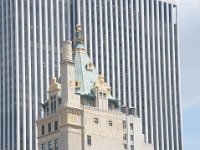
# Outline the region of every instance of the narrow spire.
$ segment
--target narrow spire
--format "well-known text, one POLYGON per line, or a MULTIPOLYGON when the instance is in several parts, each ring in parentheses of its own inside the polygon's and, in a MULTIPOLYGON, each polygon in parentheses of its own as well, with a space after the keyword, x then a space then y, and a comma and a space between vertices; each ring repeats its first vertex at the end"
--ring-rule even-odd
POLYGON ((74 47, 75 51, 80 52, 86 52, 86 49, 84 45, 84 40, 82 32, 82 28, 80 24, 77 24, 76 26, 76 30, 74 38, 74 47))
POLYGON ((77 24, 76 27, 75 37, 74 40, 75 44, 83 44, 84 43, 84 39, 82 33, 82 28, 80 24, 77 24))

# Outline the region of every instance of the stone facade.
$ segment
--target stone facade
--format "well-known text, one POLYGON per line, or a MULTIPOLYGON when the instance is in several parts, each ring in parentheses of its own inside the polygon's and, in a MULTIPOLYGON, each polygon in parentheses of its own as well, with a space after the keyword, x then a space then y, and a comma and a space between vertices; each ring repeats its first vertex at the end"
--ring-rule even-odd
POLYGON ((144 143, 144 135, 142 134, 141 119, 127 112, 123 113, 121 112, 117 101, 111 95, 111 89, 105 81, 103 75, 99 75, 90 59, 84 46, 81 34, 81 29, 80 25, 77 25, 77 29, 75 35, 76 39, 74 41, 74 50, 72 47, 72 42, 68 41, 63 43, 62 53, 63 55, 61 63, 61 84, 58 83, 54 77, 52 77, 51 84, 49 88, 49 99, 42 105, 44 114, 44 117, 36 121, 38 133, 38 146, 39 150, 46 150, 44 149, 53 150, 121 150, 126 149, 135 150, 139 150, 143 149, 148 150, 153 150, 153 145, 144 143))

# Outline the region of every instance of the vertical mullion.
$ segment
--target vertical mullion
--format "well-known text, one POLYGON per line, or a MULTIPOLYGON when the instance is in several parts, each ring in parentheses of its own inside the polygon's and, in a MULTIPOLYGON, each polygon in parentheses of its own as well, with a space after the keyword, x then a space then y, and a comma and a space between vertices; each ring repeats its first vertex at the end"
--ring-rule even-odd
POLYGON ((115 98, 115 79, 116 81, 115 77, 115 73, 116 75, 115 70, 115 63, 113 62, 115 62, 114 58, 115 60, 114 53, 114 42, 113 37, 114 39, 113 34, 113 16, 114 18, 113 13, 113 6, 111 5, 113 5, 112 1, 114 0, 110 0, 110 23, 111 27, 110 25, 111 36, 110 34, 111 38, 110 44, 111 46, 111 59, 112 63, 111 61, 112 67, 111 66, 112 70, 109 71, 112 72, 112 79, 109 80, 112 80, 112 85, 111 83, 112 89, 112 94, 115 98))
POLYGON ((80 11, 83 11, 81 10, 80 9, 80 1, 83 1, 81 0, 76 0, 77 4, 76 5, 76 9, 77 15, 76 13, 77 17, 77 24, 81 24, 81 18, 80 11))
MULTIPOLYGON (((5 24, 3 23, 5 19, 4 19, 5 17, 4 12, 5 10, 4 1, 2 1, 2 7, 3 5, 2 10, 2 51, 3 59, 2 57, 3 61, 3 91, 2 96, 3 94, 2 98, 3 98, 2 104, 3 108, 2 106, 3 110, 2 109, 3 116, 3 120, 2 118, 3 125, 2 129, 4 129, 5 129, 5 100, 6 102, 5 95, 5 40, 4 42, 5 37, 3 36, 5 36, 4 29, 5 24)), ((2 136, 3 141, 2 146, 3 144, 3 149, 5 149, 5 144, 6 146, 5 139, 5 135, 6 133, 5 132, 7 131, 3 130, 3 134, 2 132, 3 138, 2 136)))
POLYGON ((140 54, 140 43, 139 38, 140 40, 139 27, 139 20, 140 22, 139 13, 139 0, 136 0, 136 7, 135 5, 136 11, 136 22, 137 26, 136 29, 137 27, 136 32, 136 40, 137 44, 136 42, 137 47, 136 52, 137 50, 137 56, 136 56, 138 59, 138 64, 137 62, 138 70, 138 79, 136 79, 138 83, 138 96, 137 101, 139 102, 137 102, 139 106, 138 107, 137 109, 139 110, 138 112, 138 116, 141 117, 142 117, 142 107, 141 98, 142 100, 141 93, 141 74, 140 61, 141 63, 140 54))
MULTIPOLYGON (((105 39, 106 43, 105 44, 106 46, 104 50, 105 52, 106 50, 106 57, 107 55, 106 60, 106 73, 107 77, 106 75, 107 82, 110 86, 110 81, 109 76, 110 72, 109 67, 109 47, 108 38, 108 34, 104 35, 106 36, 106 41, 105 39)), ((108 20, 107 13, 108 15, 107 11, 108 7, 107 9, 107 0, 104 0, 105 8, 105 13, 104 11, 105 15, 105 30, 107 34, 108 32, 108 20)))
POLYGON ((7 3, 11 2, 7 0, 6 3, 6 23, 5 21, 6 27, 6 53, 7 57, 5 58, 7 63, 6 64, 7 68, 6 73, 7 74, 6 77, 6 81, 5 81, 7 86, 6 93, 5 92, 6 98, 6 102, 5 100, 6 106, 6 111, 5 109, 6 116, 5 114, 6 118, 6 124, 7 124, 5 129, 7 129, 6 133, 7 137, 7 140, 5 137, 6 143, 5 142, 6 146, 6 149, 10 149, 10 142, 9 144, 10 140, 10 108, 9 104, 10 100, 10 92, 9 94, 10 86, 10 82, 9 84, 10 76, 9 71, 10 67, 9 62, 9 48, 10 42, 9 33, 8 29, 9 31, 9 20, 10 18, 8 8, 9 8, 9 4, 7 3))
MULTIPOLYGON (((65 41, 66 37, 65 36, 65 27, 66 29, 65 24, 65 14, 66 16, 65 12, 65 8, 66 10, 65 5, 65 0, 62 0, 62 23, 61 21, 62 25, 62 30, 63 34, 62 32, 63 41, 65 41)), ((59 74, 60 74, 60 73, 58 70, 59 74)))
MULTIPOLYGON (((120 30, 119 32, 119 27, 121 23, 121 18, 119 23, 119 19, 120 18, 116 17, 117 27, 116 29, 117 31, 116 35, 118 43, 117 44, 118 49, 117 53, 118 59, 118 69, 117 67, 118 71, 118 80, 119 80, 118 84, 119 82, 118 87, 118 97, 120 101, 122 100, 121 87, 123 83, 122 84, 121 71, 120 73, 121 69, 120 66, 121 62, 120 57, 121 57, 120 52, 121 51, 119 43, 120 43, 119 34, 120 30)), ((116 14, 119 15, 119 11, 121 11, 121 9, 120 5, 117 5, 121 3, 120 1, 122 0, 117 0, 116 9, 116 14)))
MULTIPOLYGON (((27 88, 28 88, 29 95, 28 99, 29 103, 28 110, 31 110, 32 108, 32 91, 31 87, 32 89, 31 80, 31 57, 32 59, 31 54, 30 38, 30 2, 31 1, 27 0, 27 35, 28 33, 27 37, 28 37, 27 41, 28 49, 27 48, 28 54, 28 81, 29 83, 27 88)), ((29 135, 29 148, 27 147, 29 149, 33 148, 31 147, 32 143, 32 128, 30 126, 32 123, 32 111, 29 111, 29 120, 27 120, 29 125, 29 129, 27 131, 29 135)))
MULTIPOLYGON (((71 1, 72 5, 72 6, 69 7, 72 8, 72 19, 71 17, 72 21, 70 22, 72 25, 71 29, 70 27, 70 32, 74 33, 75 29, 75 27, 77 22, 76 18, 77 20, 77 18, 76 14, 77 16, 76 5, 77 0, 73 0, 71 1)), ((73 34, 71 38, 74 37, 73 34)))
POLYGON ((21 29, 22 33, 21 31, 22 38, 21 43, 22 41, 22 50, 21 48, 22 54, 21 56, 22 60, 22 78, 21 76, 22 80, 22 97, 23 115, 22 113, 23 119, 23 149, 25 150, 26 148, 26 96, 25 91, 26 93, 25 86, 25 47, 24 47, 25 45, 24 38, 25 40, 24 35, 24 1, 21 1, 21 29))
POLYGON ((163 64, 163 68, 162 66, 163 72, 163 82, 162 80, 163 84, 162 86, 163 90, 163 94, 164 98, 163 96, 164 107, 163 105, 164 111, 163 111, 165 114, 163 119, 164 123, 163 121, 164 138, 164 148, 167 150, 168 150, 168 127, 167 112, 167 106, 166 99, 167 101, 166 92, 166 69, 165 50, 166 52, 165 45, 165 15, 164 2, 162 2, 162 49, 163 53, 162 51, 163 55, 162 53, 163 60, 161 60, 163 64))
POLYGON ((90 47, 89 45, 89 50, 90 58, 93 59, 93 55, 92 44, 93 46, 92 39, 92 20, 91 16, 92 18, 91 14, 91 10, 92 12, 91 7, 91 0, 88 0, 88 4, 89 8, 88 7, 89 11, 89 15, 88 13, 89 20, 89 24, 88 22, 89 28, 89 33, 88 31, 89 35, 88 36, 90 37, 89 41, 90 41, 89 43, 90 47))
POLYGON ((120 10, 121 14, 120 12, 121 24, 121 34, 122 40, 121 38, 122 47, 121 52, 122 50, 122 57, 121 55, 122 59, 122 63, 121 61, 122 65, 122 69, 121 67, 122 71, 121 69, 123 75, 122 76, 122 80, 123 90, 122 97, 123 105, 126 106, 126 101, 125 96, 126 98, 126 94, 125 91, 126 93, 125 87, 126 89, 125 82, 125 63, 124 48, 124 38, 123 40, 124 36, 124 28, 123 19, 124 21, 123 14, 123 0, 120 0, 120 8, 121 12, 120 10))
POLYGON ((129 69, 132 69, 133 74, 129 74, 133 77, 131 77, 133 81, 134 82, 130 82, 132 83, 133 91, 130 92, 133 92, 133 97, 132 95, 130 99, 133 99, 131 103, 131 106, 130 107, 134 106, 132 107, 136 108, 136 74, 135 76, 136 68, 135 70, 136 66, 136 63, 134 57, 135 59, 135 50, 136 52, 135 45, 137 43, 134 43, 135 39, 134 35, 135 33, 134 28, 137 28, 134 25, 134 18, 135 20, 134 11, 137 11, 133 9, 135 8, 134 7, 136 6, 133 6, 133 0, 131 0, 130 4, 129 4, 131 8, 131 14, 129 14, 131 19, 130 22, 131 20, 131 33, 130 33, 131 35, 130 36, 132 37, 130 42, 132 46, 132 49, 129 50, 132 51, 132 58, 129 59, 132 59, 132 67, 129 69))
MULTIPOLYGON (((121 100, 121 96, 120 98, 121 93, 120 92, 121 82, 120 78, 121 80, 120 75, 120 59, 119 44, 119 22, 118 17, 115 18, 116 22, 115 21, 116 26, 116 32, 115 30, 116 34, 116 49, 117 53, 116 51, 117 55, 117 67, 118 65, 117 70, 117 81, 118 87, 116 97, 120 100, 121 100)), ((118 5, 119 0, 115 0, 115 12, 116 16, 118 15, 118 8, 119 10, 118 5)))
POLYGON ((158 110, 159 108, 159 116, 160 114, 159 121, 159 127, 160 125, 159 130, 160 128, 159 133, 160 134, 159 141, 159 149, 164 149, 163 140, 163 124, 162 126, 163 122, 162 109, 162 101, 161 97, 162 99, 161 95, 162 91, 161 93, 161 71, 160 56, 160 20, 159 16, 162 14, 159 13, 161 8, 159 6, 159 1, 157 1, 157 21, 158 19, 157 24, 157 34, 158 46, 157 51, 158 61, 158 65, 157 70, 158 68, 158 80, 157 82, 159 83, 157 83, 159 87, 158 88, 157 93, 159 93, 158 102, 159 100, 158 110))
POLYGON ((142 0, 141 3, 141 28, 142 34, 141 32, 142 40, 142 44, 141 42, 142 46, 141 48, 142 50, 142 58, 141 63, 142 61, 141 71, 143 75, 143 79, 142 77, 143 83, 143 93, 140 94, 143 94, 142 104, 144 108, 143 113, 144 111, 143 117, 145 118, 143 118, 145 122, 145 127, 142 128, 144 128, 145 136, 145 142, 149 141, 148 140, 148 131, 147 124, 148 126, 147 115, 147 100, 146 96, 147 98, 146 93, 146 76, 145 78, 146 72, 146 66, 145 51, 145 34, 144 19, 144 0, 142 0))
MULTIPOLYGON (((37 86, 40 87, 40 93, 41 103, 45 102, 44 101, 44 84, 42 80, 43 80, 43 66, 44 68, 43 59, 43 39, 42 24, 42 4, 41 0, 39 0, 37 1, 38 5, 36 5, 40 8, 38 8, 39 12, 39 19, 38 17, 39 25, 39 39, 40 51, 39 49, 40 61, 39 59, 40 63, 40 67, 39 65, 40 72, 39 79, 40 77, 39 81, 40 79, 40 85, 37 86)), ((37 102, 36 104, 35 102, 35 108, 36 110, 34 111, 38 112, 37 102)), ((42 113, 41 117, 43 115, 42 113)))
POLYGON ((57 42, 56 46, 57 45, 56 49, 57 53, 57 59, 56 63, 54 67, 56 66, 57 70, 57 76, 58 74, 57 79, 60 75, 60 39, 61 41, 60 36, 60 23, 63 23, 61 22, 60 22, 59 15, 60 17, 59 11, 60 13, 59 8, 60 8, 59 5, 59 1, 56 1, 56 6, 53 7, 56 7, 56 20, 55 20, 57 24, 56 26, 58 27, 54 29, 57 30, 57 35, 55 35, 57 39, 56 42, 57 42))
MULTIPOLYGON (((14 106, 15 108, 14 101, 15 97, 14 96, 14 80, 15 82, 14 74, 15 76, 14 69, 14 54, 13 56, 14 50, 14 43, 13 45, 14 40, 13 36, 11 38, 11 56, 12 60, 11 63, 12 77, 11 81, 12 79, 12 93, 11 91, 12 95, 11 93, 12 97, 12 134, 11 149, 14 150, 15 146, 14 147, 14 142, 16 139, 14 138, 15 134, 14 135, 15 130, 14 119, 15 112, 14 111, 14 106)), ((13 35, 14 29, 13 28, 13 23, 14 25, 13 20, 13 2, 12 0, 10 4, 11 22, 11 35, 13 35)))
POLYGON ((16 136, 18 138, 14 139, 16 140, 16 149, 19 150, 20 148, 20 143, 18 142, 20 139, 20 111, 19 107, 20 107, 19 101, 20 103, 19 96, 19 41, 18 34, 19 36, 18 27, 19 27, 18 24, 18 1, 14 1, 15 3, 15 41, 16 45, 15 43, 16 57, 16 108, 17 112, 16 113, 17 127, 16 131, 17 129, 16 136))
MULTIPOLYGON (((46 57, 45 55, 46 59, 45 57, 46 61, 46 66, 45 64, 46 70, 46 75, 45 73, 46 79, 46 83, 45 87, 47 87, 44 89, 48 89, 49 85, 49 45, 48 47, 49 43, 49 39, 48 36, 49 38, 48 31, 49 30, 48 23, 48 15, 51 15, 49 14, 48 13, 48 6, 49 2, 48 4, 47 0, 45 0, 45 21, 44 19, 45 23, 45 45, 46 57)), ((45 99, 47 99, 47 94, 45 94, 45 99)), ((45 91, 44 91, 45 93, 47 92, 45 91)))
POLYGON ((126 22, 125 26, 126 30, 126 35, 123 36, 126 36, 126 41, 124 41, 124 45, 127 45, 126 49, 124 49, 124 52, 127 51, 127 56, 125 52, 125 58, 127 58, 127 63, 124 63, 127 65, 124 67, 127 67, 127 75, 128 81, 127 79, 126 85, 128 85, 128 89, 125 90, 127 90, 126 92, 128 95, 126 101, 127 101, 126 103, 128 108, 132 107, 131 106, 131 86, 130 82, 131 84, 130 75, 130 68, 131 70, 130 65, 130 49, 129 45, 130 47, 129 34, 129 20, 128 15, 131 15, 129 14, 128 13, 128 8, 129 10, 128 4, 128 0, 125 1, 125 6, 124 6, 126 11, 125 12, 125 21, 126 19, 125 23, 126 22), (128 90, 128 94, 127 92, 128 90))
POLYGON ((93 26, 94 30, 94 40, 95 38, 94 43, 94 48, 96 48, 92 51, 95 51, 95 55, 94 53, 95 57, 95 62, 97 71, 99 72, 99 65, 98 61, 99 63, 98 56, 98 50, 99 52, 98 45, 98 35, 97 31, 98 33, 97 28, 97 11, 99 10, 96 9, 97 7, 96 1, 92 2, 94 3, 94 7, 93 10, 94 14, 93 14, 95 19, 94 22, 93 26))
POLYGON ((66 7, 67 13, 68 14, 64 14, 67 16, 67 21, 66 19, 67 23, 67 31, 66 29, 67 33, 67 40, 72 38, 71 32, 72 26, 71 28, 72 24, 71 26, 72 22, 71 17, 71 9, 72 9, 70 4, 73 3, 71 2, 75 0, 65 0, 65 1, 67 5, 67 9, 66 7))
MULTIPOLYGON (((55 76, 55 60, 54 55, 55 57, 54 48, 55 50, 54 41, 54 36, 57 36, 55 35, 54 34, 54 11, 55 9, 53 8, 57 6, 54 6, 54 0, 50 0, 50 7, 51 5, 50 10, 50 14, 47 14, 51 16, 47 18, 51 18, 50 21, 51 19, 50 32, 51 34, 48 35, 48 37, 51 37, 51 49, 50 47, 51 53, 51 57, 50 55, 51 60, 49 58, 48 60, 50 64, 52 65, 50 67, 49 65, 49 70, 53 70, 51 71, 51 75, 50 72, 47 72, 47 74, 48 74, 51 76, 55 76), (50 62, 51 61, 51 64, 50 62)), ((48 80, 49 82, 49 77, 48 80)), ((49 85, 48 83, 48 85, 47 88, 49 85)), ((48 21, 49 23, 49 20, 48 21)))
POLYGON ((149 11, 149 5, 150 5, 148 0, 146 2, 146 19, 147 35, 147 46, 146 53, 147 53, 146 55, 148 60, 145 61, 149 61, 146 63, 148 63, 146 67, 147 67, 148 71, 146 74, 148 79, 147 78, 147 82, 146 82, 148 86, 147 91, 148 95, 146 96, 149 97, 149 104, 147 103, 148 106, 146 107, 149 107, 148 114, 147 112, 148 117, 147 115, 148 121, 148 142, 151 143, 152 143, 153 137, 153 127, 152 114, 153 116, 152 109, 152 89, 151 87, 152 83, 151 68, 150 51, 150 32, 149 21, 150 23, 149 14, 150 16, 149 11))
POLYGON ((99 1, 99 10, 98 10, 100 13, 99 19, 100 23, 100 33, 99 31, 100 37, 100 49, 99 50, 101 54, 100 56, 101 58, 100 64, 101 66, 101 70, 99 70, 100 72, 104 74, 104 57, 103 42, 103 27, 102 23, 103 19, 102 17, 102 13, 105 13, 103 12, 102 11, 102 1, 99 1))
POLYGON ((152 48, 153 48, 152 50, 153 54, 152 55, 152 59, 153 61, 152 66, 154 66, 154 69, 152 70, 153 74, 153 78, 152 76, 154 82, 153 85, 152 90, 154 90, 154 94, 153 92, 154 97, 154 101, 153 106, 154 104, 154 112, 155 110, 154 118, 156 119, 153 119, 154 123, 153 122, 154 126, 154 131, 152 132, 153 134, 154 142, 154 146, 155 150, 157 150, 159 146, 158 145, 159 140, 158 137, 158 113, 157 108, 158 110, 157 105, 158 105, 157 102, 158 98, 157 97, 157 89, 156 72, 156 54, 155 56, 156 51, 155 48, 157 43, 155 43, 155 23, 156 25, 154 18, 155 14, 154 13, 156 8, 157 11, 157 8, 155 6, 156 0, 155 0, 151 2, 151 6, 149 7, 153 8, 151 10, 152 24, 151 22, 152 26, 152 45, 153 43, 152 48))
POLYGON ((169 125, 168 128, 168 132, 170 133, 169 138, 169 149, 172 150, 174 149, 173 144, 174 146, 173 135, 173 130, 172 126, 173 128, 172 121, 173 123, 172 109, 172 105, 171 90, 172 90, 171 85, 171 76, 170 78, 171 73, 170 58, 171 54, 170 53, 170 43, 171 45, 170 40, 170 19, 169 21, 170 13, 169 15, 170 6, 168 3, 166 7, 167 21, 167 29, 168 27, 167 32, 167 56, 168 54, 167 61, 168 67, 167 71, 168 70, 167 74, 168 78, 168 103, 169 103, 168 107, 169 111, 167 112, 169 112, 168 117, 169 118, 168 121, 169 121, 168 124, 169 125))
POLYGON ((176 23, 175 24, 174 19, 175 19, 178 17, 173 15, 176 15, 176 13, 174 9, 176 9, 175 7, 177 6, 173 6, 172 12, 173 16, 172 23, 172 27, 173 43, 173 53, 172 51, 173 55, 173 61, 172 59, 173 65, 172 63, 173 67, 173 80, 174 96, 173 94, 174 98, 173 96, 174 100, 174 111, 173 109, 174 113, 173 115, 174 121, 173 120, 174 126, 174 149, 178 150, 177 143, 178 145, 178 139, 177 130, 178 132, 177 123, 177 97, 176 97, 178 90, 177 92, 176 85, 176 68, 175 53, 176 49, 175 51, 175 27, 174 27, 176 23))
MULTIPOLYGON (((36 29, 37 24, 36 23, 39 19, 40 18, 36 18, 36 0, 33 0, 33 7, 32 5, 33 11, 33 29, 33 42, 32 40, 33 45, 34 57, 33 55, 34 63, 34 70, 33 68, 34 76, 34 83, 30 82, 32 83, 29 85, 30 90, 32 90, 32 84, 34 84, 34 94, 35 108, 35 112, 34 112, 36 117, 34 118, 37 119, 38 117, 38 86, 38 69, 37 62, 39 61, 37 55, 38 55, 37 50, 37 35, 35 35, 40 33, 37 33, 37 27, 36 29)), ((36 150, 38 149, 37 146, 37 140, 38 142, 37 135, 37 128, 35 128, 35 135, 34 133, 36 139, 35 140, 35 145, 33 145, 32 140, 33 136, 32 138, 33 131, 30 126, 30 150, 33 149, 34 146, 36 150)), ((30 116, 29 122, 30 120, 30 125, 32 125, 32 114, 31 112, 29 118, 30 116)), ((32 98, 30 101, 29 108, 31 109, 33 107, 32 104, 32 98)), ((29 77, 30 81, 32 81, 31 78, 31 74, 32 70, 30 70, 29 77)), ((29 66, 31 69, 31 62, 30 60, 30 66, 29 66)), ((31 50, 31 45, 29 49, 31 50)), ((30 54, 31 56, 31 51, 30 54)), ((42 94, 41 97, 43 96, 42 94)), ((42 64, 41 66, 43 66, 42 64)), ((30 14, 29 15, 30 17, 30 14)))
POLYGON ((82 0, 83 7, 82 5, 83 9, 82 11, 83 15, 83 22, 80 23, 83 25, 84 35, 84 43, 87 49, 87 33, 88 33, 87 29, 87 25, 86 22, 87 24, 86 15, 86 8, 87 10, 86 5, 86 1, 88 0, 82 0))
MULTIPOLYGON (((2 86, 2 66, 3 68, 2 60, 3 46, 2 48, 3 42, 3 35, 2 37, 3 31, 2 33, 3 29, 2 30, 3 22, 3 1, 1 1, 0 4, 1 8, 0 6, 1 16, 0 16, 1 18, 0 19, 2 24, 0 24, 0 28, 1 32, 0 31, 1 35, 0 33, 1 40, 0 38, 1 42, 0 40, 0 63, 1 61, 0 70, 0 88, 3 89, 1 88, 2 86)), ((1 89, 0 91, 0 99, 1 97, 0 104, 0 114, 1 112, 0 121, 0 134, 1 132, 0 137, 0 148, 3 149, 2 145, 4 144, 2 142, 3 138, 3 128, 1 124, 2 124, 2 117, 3 111, 2 104, 4 99, 2 97, 2 91, 1 89)))

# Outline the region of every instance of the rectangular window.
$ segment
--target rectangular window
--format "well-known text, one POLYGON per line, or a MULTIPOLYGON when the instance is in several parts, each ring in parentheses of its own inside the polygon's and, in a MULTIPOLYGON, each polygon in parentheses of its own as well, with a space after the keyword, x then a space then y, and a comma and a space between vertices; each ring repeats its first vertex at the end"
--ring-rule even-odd
POLYGON ((106 93, 101 92, 99 93, 100 97, 101 98, 106 98, 106 93))
POLYGON ((51 113, 53 113, 54 112, 53 101, 51 103, 51 113))
POLYGON ((52 147, 51 142, 52 141, 48 142, 48 150, 52 150, 52 147))
POLYGON ((51 131, 51 123, 49 123, 48 126, 48 133, 52 132, 51 131))
POLYGON ((124 149, 127 149, 127 144, 124 144, 124 149))
POLYGON ((113 106, 110 102, 108 105, 108 109, 110 110, 114 110, 113 109, 112 105, 113 106))
POLYGON ((54 109, 56 112, 56 101, 54 101, 54 109))
POLYGON ((127 140, 127 135, 125 133, 123 139, 126 140, 127 140))
POLYGON ((134 150, 134 146, 132 144, 130 148, 132 150, 134 150))
POLYGON ((62 101, 62 100, 61 96, 59 99, 58 97, 58 104, 61 105, 62 101))
POLYGON ((42 150, 45 150, 45 144, 42 144, 42 150))
POLYGON ((45 127, 46 126, 42 125, 42 135, 46 134, 45 133, 45 127))
POLYGON ((47 116, 49 113, 49 108, 47 106, 47 116))
POLYGON ((103 98, 106 98, 106 93, 103 93, 103 98))
POLYGON ((51 96, 51 101, 53 101, 53 96, 51 96))
POLYGON ((91 139, 91 136, 89 135, 87 135, 87 144, 91 146, 91 141, 92 143, 91 139))
POLYGON ((134 141, 134 136, 132 135, 130 135, 131 141, 134 141))
POLYGON ((98 118, 94 118, 94 123, 98 124, 99 123, 98 118))
POLYGON ((103 94, 102 92, 99 93, 100 95, 101 98, 103 94))
POLYGON ((133 123, 130 123, 130 129, 133 130, 133 123))
POLYGON ((123 128, 126 129, 126 122, 123 122, 123 128))
POLYGON ((55 150, 58 150, 58 139, 55 139, 55 150))
POLYGON ((55 121, 54 124, 55 130, 58 130, 58 121, 55 121))
POLYGON ((110 122, 109 120, 109 126, 112 126, 113 125, 111 120, 110 122))

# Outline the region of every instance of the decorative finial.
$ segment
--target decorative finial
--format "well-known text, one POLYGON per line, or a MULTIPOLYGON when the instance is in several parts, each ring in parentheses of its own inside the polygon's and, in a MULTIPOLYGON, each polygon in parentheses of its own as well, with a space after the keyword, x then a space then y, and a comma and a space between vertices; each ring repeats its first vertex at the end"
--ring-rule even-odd
POLYGON ((82 30, 82 28, 80 24, 77 24, 76 27, 76 32, 81 32, 82 30))
POLYGON ((56 82, 56 77, 53 77, 52 75, 51 80, 51 85, 55 84, 56 82))
POLYGON ((62 58, 63 62, 65 60, 72 60, 72 41, 68 41, 70 40, 66 41, 63 42, 62 50, 61 54, 62 52, 62 58))
POLYGON ((60 86, 57 82, 57 81, 56 77, 51 76, 53 77, 51 77, 51 82, 49 87, 49 91, 48 92, 50 93, 54 91, 60 91, 60 86))
POLYGON ((99 74, 99 81, 102 83, 106 82, 105 81, 104 76, 102 73, 100 76, 99 74))
POLYGON ((75 44, 83 44, 84 42, 83 36, 82 33, 82 29, 80 24, 77 24, 76 27, 75 37, 74 40, 75 44))

